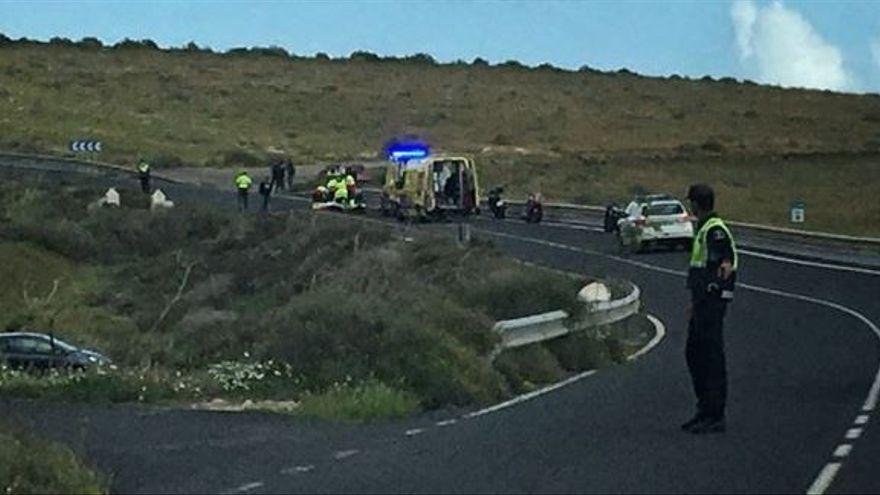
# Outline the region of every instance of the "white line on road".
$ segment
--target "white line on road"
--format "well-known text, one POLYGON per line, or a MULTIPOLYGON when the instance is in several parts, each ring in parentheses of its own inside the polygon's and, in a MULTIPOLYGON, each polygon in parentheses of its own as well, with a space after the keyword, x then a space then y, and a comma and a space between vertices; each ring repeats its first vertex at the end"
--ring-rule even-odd
POLYGON ((843 444, 838 446, 833 455, 837 458, 842 458, 848 456, 852 449, 852 445, 848 444, 843 444))
MULTIPOLYGON (((521 241, 534 243, 585 254, 603 257, 634 266, 657 272, 685 278, 686 272, 661 267, 596 251, 533 238, 479 229, 483 233, 496 236, 516 239, 521 241)), ((880 328, 862 314, 848 307, 829 301, 808 296, 742 283, 737 283, 737 287, 758 292, 811 303, 835 309, 851 316, 865 324, 880 339, 880 328)), ((829 463, 821 471, 807 493, 814 494, 823 494, 833 480, 841 465, 840 463, 829 463)), ((876 406, 880 392, 880 368, 877 373, 862 408, 862 412, 872 412, 876 406)))
MULTIPOLYGON (((567 379, 531 392, 519 396, 504 402, 464 415, 463 419, 470 419, 505 409, 548 393, 566 386, 597 373, 597 370, 589 370, 571 377, 567 379)), ((654 348, 662 339, 666 335, 665 327, 661 321, 652 315, 648 315, 648 318, 655 327, 655 337, 650 340, 647 345, 632 355, 637 357, 642 355, 654 348)))
POLYGON ((453 425, 457 423, 457 419, 450 419, 448 420, 440 421, 436 423, 436 426, 441 427, 449 426, 453 425))
POLYGON ((817 478, 807 491, 807 495, 820 495, 824 493, 830 485, 842 464, 835 462, 826 465, 822 470, 817 478))
POLYGON ((259 488, 265 485, 263 482, 251 482, 253 483, 248 483, 241 486, 229 492, 224 493, 230 494, 234 494, 245 493, 259 488))
POLYGON ((415 429, 410 429, 405 432, 406 437, 407 436, 414 436, 423 433, 425 430, 422 428, 413 428, 415 429))
POLYGON ((580 380, 596 373, 596 370, 588 370, 567 379, 531 392, 519 396, 504 402, 488 407, 484 409, 466 414, 462 418, 469 419, 481 416, 507 408, 545 394, 580 380))
POLYGON ((666 333, 665 325, 657 318, 650 314, 646 314, 647 317, 655 327, 655 336, 649 341, 647 345, 627 358, 630 361, 637 359, 651 350, 662 340, 666 333))
POLYGON ((880 275, 880 270, 875 270, 864 268, 846 266, 827 263, 818 262, 789 258, 781 256, 756 252, 745 249, 739 249, 738 252, 749 256, 805 266, 852 272, 873 275, 880 275))
POLYGON ((284 475, 289 475, 309 472, 315 469, 314 465, 308 464, 310 465, 301 465, 283 469, 280 473, 284 475))
POLYGON ((359 450, 353 449, 349 449, 351 450, 338 451, 334 453, 333 458, 336 460, 342 460, 353 456, 359 453, 359 450))
POLYGON ((854 423, 854 424, 859 425, 863 425, 867 423, 869 419, 869 415, 859 415, 856 419, 854 423))
POLYGON ((556 222, 545 221, 541 224, 545 226, 566 228, 568 229, 585 231, 598 232, 605 232, 604 228, 585 225, 579 225, 556 222))
MULTIPOLYGON (((858 273, 872 275, 880 275, 880 270, 842 265, 832 263, 811 261, 758 252, 747 249, 739 249, 738 252, 749 256, 787 263, 826 269, 858 273)), ((604 228, 594 227, 586 225, 574 224, 563 222, 543 222, 543 225, 554 227, 565 228, 573 230, 604 232, 604 228)))
POLYGON ((848 430, 845 436, 845 438, 849 440, 853 440, 857 439, 861 436, 862 432, 862 428, 853 428, 848 430))

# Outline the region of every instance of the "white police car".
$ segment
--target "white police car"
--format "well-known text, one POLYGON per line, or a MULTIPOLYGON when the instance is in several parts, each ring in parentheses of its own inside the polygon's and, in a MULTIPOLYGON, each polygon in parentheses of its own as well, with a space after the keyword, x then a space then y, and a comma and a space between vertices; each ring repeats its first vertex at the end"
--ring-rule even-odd
POLYGON ((626 216, 618 220, 617 231, 621 247, 628 248, 636 251, 659 245, 664 245, 689 249, 694 235, 693 218, 687 211, 683 204, 672 196, 658 194, 635 198, 624 210, 626 216))

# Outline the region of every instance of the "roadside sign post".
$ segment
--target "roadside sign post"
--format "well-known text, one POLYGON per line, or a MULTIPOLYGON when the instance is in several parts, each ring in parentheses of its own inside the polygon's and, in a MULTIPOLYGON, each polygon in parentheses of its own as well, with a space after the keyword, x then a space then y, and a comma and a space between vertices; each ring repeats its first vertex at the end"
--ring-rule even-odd
POLYGON ((790 209, 790 223, 804 223, 805 219, 805 205, 804 201, 800 200, 796 200, 791 202, 790 209))

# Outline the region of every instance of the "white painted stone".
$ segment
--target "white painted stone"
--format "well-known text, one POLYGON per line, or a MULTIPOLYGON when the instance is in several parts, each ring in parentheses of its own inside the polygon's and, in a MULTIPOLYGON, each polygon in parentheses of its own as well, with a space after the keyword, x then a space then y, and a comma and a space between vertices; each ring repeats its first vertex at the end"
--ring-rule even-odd
POLYGON ((584 287, 579 293, 578 296, 580 300, 588 303, 603 302, 611 301, 611 292, 605 285, 599 282, 594 282, 584 287))
POLYGON ((115 188, 109 188, 105 194, 103 200, 103 204, 106 205, 120 206, 121 204, 120 196, 118 192, 115 188))
POLYGON ((170 208, 174 206, 174 202, 167 200, 167 196, 158 188, 151 196, 151 209, 162 208, 170 208))

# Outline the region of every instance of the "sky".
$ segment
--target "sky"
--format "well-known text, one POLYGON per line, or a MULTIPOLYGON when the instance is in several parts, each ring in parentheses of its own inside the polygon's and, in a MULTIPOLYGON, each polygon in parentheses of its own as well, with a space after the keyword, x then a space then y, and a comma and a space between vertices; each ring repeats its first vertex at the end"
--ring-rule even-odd
POLYGON ((494 64, 514 60, 532 66, 548 63, 571 70, 585 65, 602 70, 628 69, 645 75, 726 76, 783 86, 880 93, 880 0, 780 1, 776 0, 690 1, 583 0, 491 1, 442 0, 280 1, 93 1, 0 0, 0 32, 12 38, 26 37, 45 41, 56 36, 77 40, 91 35, 110 45, 125 38, 154 40, 161 47, 182 46, 190 42, 221 51, 236 47, 280 46, 297 55, 313 55, 321 51, 337 58, 359 50, 394 56, 428 53, 441 62, 482 58, 494 64))

